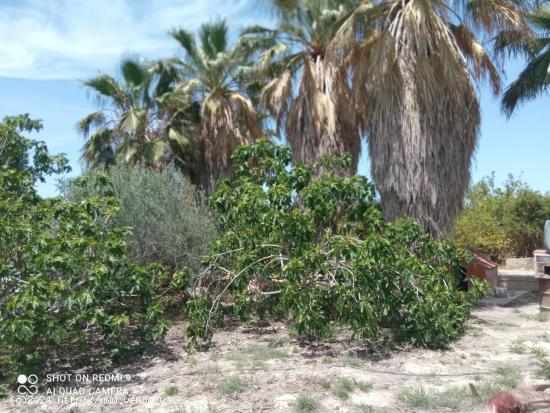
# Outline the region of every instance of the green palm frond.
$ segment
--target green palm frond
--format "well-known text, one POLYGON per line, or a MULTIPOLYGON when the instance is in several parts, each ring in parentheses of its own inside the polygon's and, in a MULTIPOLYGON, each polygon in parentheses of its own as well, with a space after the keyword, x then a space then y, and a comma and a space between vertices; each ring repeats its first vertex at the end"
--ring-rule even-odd
POLYGON ((503 95, 501 102, 501 109, 509 118, 519 104, 532 99, 547 91, 550 84, 550 7, 544 6, 527 13, 528 21, 534 32, 524 33, 520 31, 508 31, 498 36, 496 44, 497 50, 502 53, 507 51, 512 54, 524 54, 529 60, 527 65, 515 81, 508 86, 503 95))
POLYGON ((86 137, 89 136, 91 129, 98 129, 102 127, 107 123, 107 119, 104 113, 100 111, 96 111, 86 116, 75 124, 76 127, 79 132, 86 137))
POLYGON ((517 79, 507 87, 503 95, 501 103, 501 108, 506 115, 510 117, 518 105, 522 102, 534 99, 540 94, 548 91, 550 84, 550 78, 549 74, 550 66, 550 49, 546 49, 546 51, 530 61, 526 67, 519 75, 517 79))
POLYGON ((128 104, 129 98, 125 90, 119 85, 115 79, 108 75, 103 74, 82 82, 83 84, 97 94, 98 97, 111 98, 116 105, 123 106, 128 104))
POLYGON ((203 60, 199 52, 193 35, 185 30, 183 29, 177 29, 170 32, 171 36, 175 39, 184 50, 191 59, 195 65, 203 67, 204 65, 203 60))
POLYGON ((123 113, 119 120, 118 127, 121 130, 128 133, 136 133, 140 131, 144 126, 146 119, 147 112, 143 109, 133 108, 123 113))
POLYGON ((94 167, 98 167, 103 165, 107 166, 114 163, 114 154, 113 147, 116 143, 116 139, 111 129, 105 128, 101 128, 94 133, 88 138, 83 147, 81 153, 81 159, 85 161, 87 165, 94 167))
POLYGON ((225 20, 221 20, 216 22, 208 23, 202 25, 199 30, 199 36, 201 44, 201 49, 206 56, 210 59, 215 59, 218 54, 226 52, 228 39, 228 28, 225 20))
POLYGON ((123 60, 120 67, 123 78, 126 84, 135 88, 142 88, 148 77, 147 71, 138 61, 131 59, 123 60))

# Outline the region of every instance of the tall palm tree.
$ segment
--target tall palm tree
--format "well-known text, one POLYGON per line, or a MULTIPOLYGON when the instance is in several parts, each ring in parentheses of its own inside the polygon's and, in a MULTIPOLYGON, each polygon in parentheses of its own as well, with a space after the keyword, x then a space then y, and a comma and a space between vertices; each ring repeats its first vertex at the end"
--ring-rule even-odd
POLYGON ((179 63, 182 79, 176 89, 190 95, 193 101, 200 109, 200 119, 197 132, 200 147, 201 183, 206 189, 210 188, 213 180, 229 176, 231 172, 231 155, 238 145, 251 142, 261 135, 261 127, 259 117, 254 105, 246 92, 246 85, 250 80, 247 75, 252 65, 251 51, 240 42, 229 47, 229 36, 227 24, 223 20, 213 23, 203 24, 198 31, 198 45, 193 35, 182 29, 174 30, 171 34, 179 43, 185 52, 185 56, 179 63))
POLYGON ((180 167, 186 166, 189 150, 189 113, 185 110, 190 103, 188 96, 181 92, 174 92, 173 86, 179 77, 178 70, 168 61, 144 63, 134 59, 128 59, 121 62, 121 83, 105 73, 83 82, 92 93, 101 109, 86 116, 77 123, 77 129, 87 138, 82 151, 82 159, 90 166, 108 166, 118 162, 141 162, 151 167, 158 167, 174 161, 180 167))
POLYGON ((487 40, 504 30, 528 31, 523 10, 516 0, 388 0, 384 1, 365 1, 350 14, 337 33, 329 51, 332 61, 345 61, 350 69, 352 88, 362 130, 367 135, 372 177, 381 196, 382 207, 388 219, 392 220, 404 215, 413 215, 432 235, 441 236, 452 231, 453 221, 460 210, 470 179, 470 168, 479 133, 480 111, 475 85, 478 80, 487 79, 496 94, 500 89, 499 72, 492 61, 492 54, 483 46, 487 40))
POLYGON ((342 20, 360 2, 351 0, 344 1, 330 0, 274 0, 273 4, 278 12, 280 19, 277 29, 271 30, 261 27, 252 27, 247 30, 245 36, 267 39, 272 38, 274 43, 264 51, 259 60, 259 74, 272 79, 263 89, 261 95, 261 103, 276 120, 278 134, 284 127, 284 135, 292 150, 294 160, 314 164, 321 156, 350 154, 352 161, 350 165, 339 170, 343 174, 355 174, 361 147, 360 137, 351 100, 351 92, 345 68, 326 59, 327 49, 342 20))
POLYGON ((523 32, 511 31, 502 33, 497 42, 497 47, 504 52, 508 51, 525 55, 529 61, 516 80, 507 87, 502 97, 501 106, 504 113, 510 117, 518 105, 525 101, 533 99, 547 91, 550 85, 550 6, 541 6, 530 12, 527 18, 533 30, 534 36, 526 36, 523 32))

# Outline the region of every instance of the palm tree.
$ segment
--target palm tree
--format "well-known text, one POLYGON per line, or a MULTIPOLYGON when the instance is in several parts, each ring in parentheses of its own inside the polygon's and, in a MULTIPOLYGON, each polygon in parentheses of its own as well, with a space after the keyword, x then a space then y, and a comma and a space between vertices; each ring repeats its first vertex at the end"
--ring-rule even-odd
POLYGON ((176 93, 172 87, 180 75, 170 61, 163 61, 144 63, 134 59, 123 60, 120 67, 122 78, 120 83, 113 77, 103 74, 82 82, 93 94, 101 109, 86 116, 77 123, 77 129, 87 138, 82 151, 82 158, 88 166, 108 166, 118 162, 141 162, 151 167, 158 167, 173 162, 181 168, 186 168, 190 154, 189 124, 192 120, 186 109, 190 103, 188 96, 181 92, 176 93))
POLYGON ((508 86, 503 95, 501 105, 503 111, 509 118, 516 108, 518 104, 535 98, 547 90, 550 85, 550 7, 542 6, 530 12, 527 17, 529 23, 533 30, 534 36, 526 36, 523 32, 511 31, 502 33, 497 43, 498 50, 524 54, 529 60, 528 64, 513 83, 508 86))
POLYGON ((182 29, 174 30, 171 34, 179 43, 185 52, 185 58, 178 63, 181 71, 182 80, 175 89, 191 96, 193 103, 199 107, 200 120, 197 130, 200 152, 201 176, 200 180, 203 187, 209 189, 213 180, 229 176, 231 172, 231 156, 235 148, 241 144, 250 143, 261 135, 260 119, 253 103, 246 93, 246 87, 249 80, 248 73, 252 65, 251 52, 239 42, 231 48, 229 44, 229 32, 224 20, 201 25, 198 33, 199 41, 198 46, 193 35, 182 29))
POLYGON ((267 47, 259 58, 258 72, 262 76, 266 76, 272 80, 263 88, 261 95, 261 103, 276 120, 278 135, 284 127, 284 135, 292 150, 294 160, 311 164, 315 163, 321 156, 351 154, 351 164, 338 171, 343 174, 355 174, 361 147, 360 137, 351 100, 351 93, 345 68, 326 59, 327 49, 343 18, 351 10, 358 5, 358 1, 314 0, 277 0, 273 3, 281 18, 277 29, 271 30, 261 27, 252 27, 245 31, 244 35, 266 40, 267 47), (272 39, 273 44, 269 44, 268 39, 272 39))
POLYGON ((381 2, 364 2, 349 15, 336 34, 329 52, 332 61, 338 62, 345 61, 350 70, 354 101, 359 109, 359 121, 368 141, 372 177, 381 196, 381 204, 387 218, 392 220, 404 215, 411 215, 421 223, 427 231, 436 236, 450 233, 470 180, 470 168, 479 133, 480 110, 474 82, 487 78, 496 94, 500 89, 499 72, 493 63, 490 54, 484 47, 484 41, 505 30, 528 31, 523 11, 516 0, 390 0, 381 2))

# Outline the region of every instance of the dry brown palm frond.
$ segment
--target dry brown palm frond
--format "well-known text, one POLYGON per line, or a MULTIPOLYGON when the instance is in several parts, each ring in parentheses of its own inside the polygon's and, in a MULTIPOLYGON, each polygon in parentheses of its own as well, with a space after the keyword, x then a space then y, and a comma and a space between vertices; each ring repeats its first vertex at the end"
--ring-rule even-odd
POLYGON ((305 62, 298 92, 289 108, 286 121, 286 137, 293 151, 294 158, 298 161, 313 164, 321 157, 327 155, 342 155, 350 152, 354 164, 347 170, 337 171, 346 174, 355 170, 360 149, 360 140, 355 118, 350 113, 350 93, 346 78, 346 73, 338 70, 319 57, 316 61, 310 60, 305 62))
POLYGON ((201 129, 200 133, 202 144, 201 151, 205 168, 203 180, 203 184, 206 188, 216 179, 227 177, 230 175, 232 165, 231 156, 238 145, 251 143, 262 134, 256 111, 251 101, 242 95, 233 91, 227 90, 222 92, 214 93, 203 100, 201 108, 201 129))
POLYGON ((528 32, 529 28, 525 15, 525 11, 521 6, 521 2, 517 2, 508 0, 471 0, 466 3, 465 10, 467 14, 465 22, 477 32, 484 32, 490 35, 491 37, 504 30, 514 30, 522 32, 528 32))
POLYGON ((473 76, 477 81, 485 77, 489 82, 495 95, 499 94, 501 89, 501 77, 498 70, 493 63, 488 53, 482 45, 477 40, 473 33, 463 24, 458 25, 452 25, 450 26, 457 44, 468 60, 471 62, 473 70, 473 76))
POLYGON ((270 82, 262 89, 260 101, 261 105, 269 111, 271 115, 275 117, 276 122, 277 134, 280 134, 282 124, 289 109, 289 102, 292 96, 292 75, 289 70, 285 70, 277 77, 270 82))

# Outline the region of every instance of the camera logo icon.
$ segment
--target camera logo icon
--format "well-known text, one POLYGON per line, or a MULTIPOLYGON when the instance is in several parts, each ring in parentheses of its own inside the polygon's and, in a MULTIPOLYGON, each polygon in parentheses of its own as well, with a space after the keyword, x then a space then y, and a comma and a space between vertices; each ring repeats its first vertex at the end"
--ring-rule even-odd
POLYGON ((38 391, 38 387, 35 385, 38 381, 38 377, 34 374, 27 376, 23 374, 20 374, 17 379, 17 381, 20 385, 18 386, 17 390, 19 394, 26 394, 35 395, 38 391))

